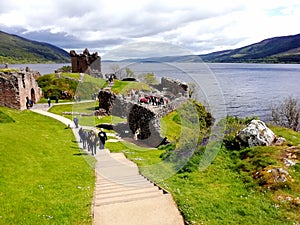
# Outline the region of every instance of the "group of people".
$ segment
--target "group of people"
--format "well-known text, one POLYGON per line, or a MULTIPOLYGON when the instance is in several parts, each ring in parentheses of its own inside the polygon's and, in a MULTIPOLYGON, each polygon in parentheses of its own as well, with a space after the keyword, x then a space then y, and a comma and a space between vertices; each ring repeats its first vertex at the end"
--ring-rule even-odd
POLYGON ((147 96, 140 98, 139 101, 140 103, 151 104, 156 106, 163 105, 168 103, 168 99, 163 97, 159 97, 151 95, 152 96, 148 95, 147 96))
POLYGON ((100 132, 97 134, 92 130, 89 131, 84 129, 81 127, 78 132, 79 132, 80 140, 83 144, 83 149, 86 149, 91 152, 92 155, 96 155, 98 141, 100 145, 100 149, 104 149, 105 143, 106 139, 107 141, 107 136, 103 129, 101 128, 100 132))

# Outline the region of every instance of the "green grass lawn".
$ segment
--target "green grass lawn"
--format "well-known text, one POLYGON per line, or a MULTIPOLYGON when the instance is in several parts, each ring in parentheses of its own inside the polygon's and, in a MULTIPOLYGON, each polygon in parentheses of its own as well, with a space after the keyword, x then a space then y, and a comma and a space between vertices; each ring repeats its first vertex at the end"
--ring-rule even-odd
POLYGON ((39 115, 29 111, 16 111, 0 107, 0 177, 0 224, 91 224, 92 219, 91 214, 91 206, 95 179, 92 165, 93 159, 82 155, 71 130, 66 128, 63 124, 53 119, 39 115))
POLYGON ((114 93, 119 94, 123 94, 125 95, 129 93, 132 89, 140 91, 141 90, 145 91, 149 91, 151 90, 150 86, 144 83, 140 82, 126 81, 114 80, 114 84, 111 89, 114 93))
MULTIPOLYGON (((50 108, 49 112, 55 113, 56 114, 61 115, 69 119, 73 120, 73 115, 67 115, 62 113, 65 112, 71 112, 86 113, 90 113, 97 109, 98 108, 98 104, 97 100, 92 102, 83 102, 66 104, 60 105, 56 105, 50 108)), ((126 120, 119 117, 112 116, 108 116, 100 118, 96 116, 77 116, 79 119, 79 124, 85 126, 94 126, 98 124, 105 123, 109 123, 116 124, 121 122, 125 122, 126 120)))

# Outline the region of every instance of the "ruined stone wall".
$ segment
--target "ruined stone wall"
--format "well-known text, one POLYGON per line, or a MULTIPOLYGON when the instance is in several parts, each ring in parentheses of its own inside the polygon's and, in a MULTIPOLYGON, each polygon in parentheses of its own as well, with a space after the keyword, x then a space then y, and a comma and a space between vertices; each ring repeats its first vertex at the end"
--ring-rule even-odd
POLYGON ((34 103, 38 102, 42 95, 42 91, 39 87, 35 79, 41 75, 37 72, 30 72, 32 71, 24 72, 0 72, 0 90, 1 94, 0 99, 0 105, 7 107, 21 110, 26 109, 26 97, 30 98, 34 103))
POLYGON ((73 50, 70 51, 72 70, 73 73, 86 73, 93 76, 103 78, 101 71, 101 58, 102 57, 98 56, 98 52, 90 54, 88 50, 86 48, 82 54, 78 54, 73 50))
POLYGON ((158 107, 147 104, 140 104, 130 100, 130 98, 123 97, 122 95, 117 95, 107 90, 100 91, 98 96, 99 100, 99 108, 103 109, 107 115, 112 115, 124 118, 127 118, 127 124, 123 124, 118 126, 114 128, 120 134, 125 134, 124 131, 125 129, 127 132, 126 136, 133 137, 138 139, 149 146, 156 147, 161 143, 163 139, 160 133, 160 118, 169 113, 173 111, 188 99, 184 98, 177 98, 171 102, 167 104, 158 107))
POLYGON ((187 84, 180 81, 174 79, 166 78, 163 77, 161 80, 161 88, 166 90, 176 96, 179 94, 183 95, 183 96, 187 94, 188 86, 187 84))

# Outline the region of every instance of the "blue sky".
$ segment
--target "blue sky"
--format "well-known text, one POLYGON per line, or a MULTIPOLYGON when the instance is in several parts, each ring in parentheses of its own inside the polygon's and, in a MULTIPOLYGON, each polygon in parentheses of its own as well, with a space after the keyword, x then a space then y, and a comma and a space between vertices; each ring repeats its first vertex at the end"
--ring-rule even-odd
POLYGON ((51 43, 67 50, 74 49, 80 51, 87 47, 92 51, 98 51, 100 55, 105 55, 113 50, 127 48, 133 51, 135 55, 151 51, 165 55, 174 55, 189 52, 193 54, 199 54, 240 47, 257 42, 270 37, 300 34, 298 22, 300 18, 300 0, 253 0, 249 1, 241 0, 143 0, 140 1, 132 0, 119 0, 80 0, 1 0, 0 7, 0 30, 22 36, 31 39, 51 43), (174 50, 174 46, 178 46, 178 50, 174 50), (140 48, 138 52, 136 42, 140 48), (167 43, 163 48, 162 43, 167 43), (151 43, 148 47, 147 43, 151 43))

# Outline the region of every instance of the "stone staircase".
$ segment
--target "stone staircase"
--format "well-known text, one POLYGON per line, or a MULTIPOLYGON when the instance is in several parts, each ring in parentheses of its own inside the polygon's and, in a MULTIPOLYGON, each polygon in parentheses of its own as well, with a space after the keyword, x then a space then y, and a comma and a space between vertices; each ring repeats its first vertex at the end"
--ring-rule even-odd
MULTIPOLYGON (((139 174, 139 170, 135 163, 128 160, 123 153, 111 153, 107 150, 97 150, 95 169, 96 177, 93 205, 92 209, 94 225, 184 225, 184 222, 172 197, 169 193, 155 185, 139 174)), ((44 106, 31 110, 37 113, 57 119, 67 126, 71 128, 78 142, 80 148, 82 148, 82 143, 79 143, 78 129, 75 129, 72 121, 66 118, 46 111, 48 107, 44 106)))
POLYGON ((133 163, 125 158, 125 156, 121 153, 111 153, 107 150, 98 151, 96 158, 97 160, 96 170, 97 176, 94 199, 94 224, 108 225, 152 225, 156 224, 165 225, 183 225, 184 223, 182 218, 170 194, 155 185, 139 174, 138 167, 133 163))

